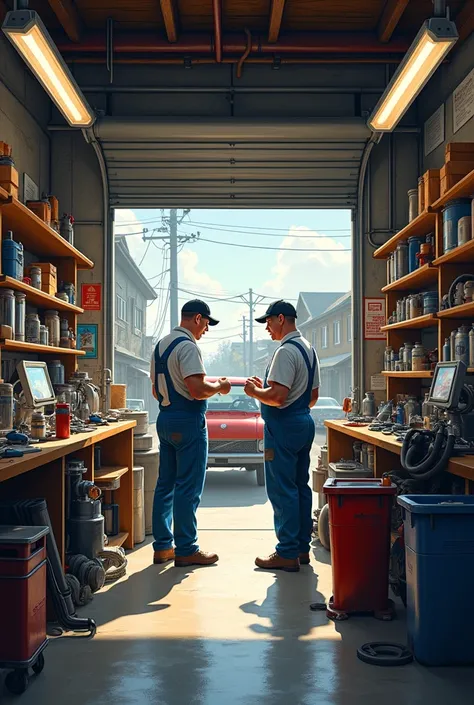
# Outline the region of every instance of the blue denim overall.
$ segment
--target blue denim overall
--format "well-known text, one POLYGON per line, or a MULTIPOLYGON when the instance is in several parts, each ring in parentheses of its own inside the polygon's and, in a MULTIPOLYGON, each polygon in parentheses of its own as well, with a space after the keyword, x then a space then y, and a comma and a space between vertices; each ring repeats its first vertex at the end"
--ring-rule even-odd
POLYGON ((155 349, 155 388, 160 404, 160 411, 157 421, 157 430, 160 442, 160 462, 159 475, 154 495, 153 518, 154 551, 161 551, 172 547, 174 538, 176 556, 190 556, 198 550, 196 512, 200 502, 204 485, 208 451, 208 440, 205 414, 207 407, 207 401, 191 400, 185 398, 175 390, 168 367, 168 361, 172 352, 178 344, 190 339, 184 336, 173 341, 160 357, 158 344, 155 349), (163 407, 163 397, 159 394, 158 374, 164 374, 166 382, 170 404, 163 407))
MULTIPOLYGON (((315 433, 315 425, 310 413, 310 405, 314 375, 317 362, 316 354, 313 349, 313 363, 311 364, 306 349, 293 338, 282 343, 296 346, 303 356, 308 372, 308 384, 304 393, 288 407, 282 409, 262 403, 261 408, 264 421, 265 469, 267 494, 273 506, 275 531, 278 539, 276 550, 280 556, 290 559, 297 558, 300 553, 309 553, 312 529, 312 494, 309 484, 310 453, 315 433)), ((270 366, 266 370, 264 387, 266 386, 270 366)))

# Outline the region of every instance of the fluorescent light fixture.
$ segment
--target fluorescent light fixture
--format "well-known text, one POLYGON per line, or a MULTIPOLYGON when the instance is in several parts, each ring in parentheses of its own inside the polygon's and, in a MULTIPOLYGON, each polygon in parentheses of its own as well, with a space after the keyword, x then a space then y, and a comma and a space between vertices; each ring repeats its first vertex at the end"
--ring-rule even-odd
POLYGON ((382 96, 367 123, 374 132, 389 132, 393 131, 405 113, 458 39, 458 34, 454 22, 442 17, 436 17, 428 20, 423 24, 415 39, 382 96))
POLYGON ((93 112, 71 74, 67 66, 37 13, 30 10, 16 10, 7 13, 2 29, 7 37, 45 89, 71 126, 80 127, 90 127, 96 119, 93 112))

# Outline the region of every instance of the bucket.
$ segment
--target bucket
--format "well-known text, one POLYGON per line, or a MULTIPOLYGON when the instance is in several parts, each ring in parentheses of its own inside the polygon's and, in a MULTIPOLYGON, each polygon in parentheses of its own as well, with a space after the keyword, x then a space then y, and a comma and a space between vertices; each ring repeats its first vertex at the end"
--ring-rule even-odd
POLYGON ((134 452, 141 451, 147 451, 153 449, 153 435, 148 433, 144 434, 136 435, 134 437, 134 452))
POLYGON ((443 209, 443 245, 445 253, 453 249, 458 246, 458 223, 461 218, 471 214, 471 203, 470 199, 458 199, 449 202, 443 209))
POLYGON ((134 464, 139 465, 144 467, 144 498, 145 520, 145 531, 146 535, 152 534, 152 515, 154 494, 159 473, 159 452, 156 448, 152 450, 134 453, 134 464))
POLYGON ((147 411, 133 411, 124 409, 120 414, 120 419, 123 421, 136 421, 136 425, 134 428, 134 435, 143 435, 148 433, 149 423, 149 416, 147 411))
POLYGON ((142 543, 145 539, 145 519, 144 496, 144 466, 133 466, 133 514, 134 536, 134 544, 142 543))

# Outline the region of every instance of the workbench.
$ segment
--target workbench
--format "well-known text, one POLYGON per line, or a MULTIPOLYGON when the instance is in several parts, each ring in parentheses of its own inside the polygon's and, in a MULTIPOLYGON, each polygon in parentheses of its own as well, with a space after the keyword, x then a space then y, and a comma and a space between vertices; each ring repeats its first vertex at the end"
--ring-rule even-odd
MULTIPOLYGON (((328 462, 336 462, 342 459, 353 459, 353 441, 357 440, 374 446, 374 473, 376 477, 380 477, 386 472, 397 471, 400 467, 401 443, 397 441, 395 435, 385 435, 379 432, 368 430, 368 426, 347 426, 344 420, 338 421, 326 421, 328 450, 328 462)), ((465 479, 466 483, 466 492, 469 493, 469 482, 474 480, 474 455, 467 455, 454 457, 450 459, 447 470, 452 474, 465 479)))
POLYGON ((119 506, 120 534, 109 538, 109 545, 118 546, 122 545, 128 549, 132 549, 134 544, 133 525, 133 431, 136 421, 122 421, 98 428, 93 431, 71 435, 69 439, 48 441, 40 445, 41 452, 26 454, 22 458, 0 459, 0 499, 21 499, 42 498, 46 500, 57 545, 64 565, 66 542, 66 483, 65 468, 67 459, 72 457, 83 461, 87 471, 84 475, 84 479, 94 481, 103 476, 109 479, 114 476, 120 477, 120 487, 114 493, 114 500, 119 506), (94 466, 94 445, 101 443, 101 468, 96 470, 94 466))

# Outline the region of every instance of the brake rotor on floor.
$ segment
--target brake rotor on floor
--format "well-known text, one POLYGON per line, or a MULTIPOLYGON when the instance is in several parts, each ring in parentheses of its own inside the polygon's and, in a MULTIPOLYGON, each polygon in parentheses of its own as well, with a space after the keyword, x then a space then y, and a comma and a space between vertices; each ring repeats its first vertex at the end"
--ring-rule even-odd
POLYGON ((398 666, 405 665, 413 661, 413 655, 407 647, 396 643, 380 642, 370 642, 361 646, 357 651, 358 658, 368 664, 382 666, 398 666))

